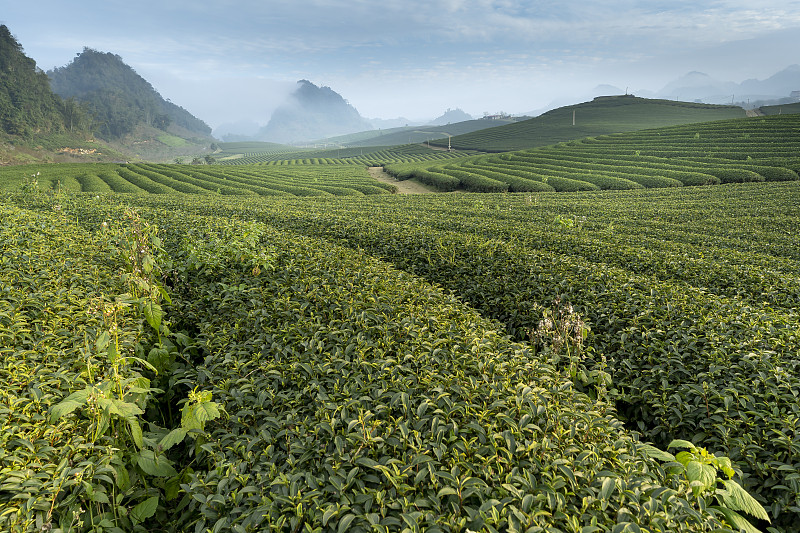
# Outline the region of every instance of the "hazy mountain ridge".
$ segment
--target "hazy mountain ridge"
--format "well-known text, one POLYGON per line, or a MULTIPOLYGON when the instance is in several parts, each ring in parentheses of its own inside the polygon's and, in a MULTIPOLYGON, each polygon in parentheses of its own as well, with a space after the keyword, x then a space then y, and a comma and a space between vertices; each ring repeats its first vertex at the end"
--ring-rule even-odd
POLYGON ((473 120, 473 117, 459 108, 453 109, 448 108, 447 111, 440 116, 431 121, 430 124, 435 125, 445 125, 458 122, 473 120))
POLYGON ((792 92, 800 90, 800 65, 794 64, 763 80, 753 78, 745 80, 740 83, 719 80, 701 72, 693 71, 669 83, 656 93, 659 97, 689 101, 699 100, 708 103, 730 103, 763 100, 777 100, 789 97, 792 92))
POLYGON ((284 103, 274 111, 267 125, 258 132, 256 139, 263 141, 286 143, 301 142, 373 129, 371 123, 360 115, 357 110, 340 95, 329 87, 319 87, 307 80, 299 80, 297 84, 297 88, 284 103))
POLYGON ((184 109, 162 98, 152 85, 139 75, 117 55, 85 48, 69 65, 48 71, 51 86, 54 92, 65 98, 73 98, 86 104, 95 117, 97 130, 101 137, 110 139, 118 138, 131 133, 141 124, 176 133, 210 137, 211 129, 207 124, 184 109), (175 130, 171 125, 186 131, 180 132, 175 130))

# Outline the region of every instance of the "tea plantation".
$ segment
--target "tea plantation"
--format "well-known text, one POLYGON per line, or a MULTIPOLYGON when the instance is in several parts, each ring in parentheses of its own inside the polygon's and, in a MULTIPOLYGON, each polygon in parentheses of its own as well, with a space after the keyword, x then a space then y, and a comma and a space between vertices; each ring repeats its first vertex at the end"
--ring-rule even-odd
POLYGON ((397 196, 351 168, 352 178, 329 170, 290 183, 290 175, 267 186, 251 167, 201 167, 184 174, 173 166, 143 165, 42 170, 16 180, 0 198, 0 411, 0 530, 5 531, 732 531, 742 528, 789 532, 800 522, 800 314, 800 182, 785 181, 606 191, 397 196), (126 183, 165 194, 121 194, 102 190, 96 177, 115 192, 113 173, 126 183), (276 186, 325 192, 302 195, 276 186))
POLYGON ((617 190, 717 184, 721 183, 798 180, 800 168, 800 114, 744 119, 726 120, 587 138, 540 148, 436 162, 399 162, 386 165, 386 169, 399 180, 413 178, 441 190, 465 190, 473 192, 511 192, 617 190))

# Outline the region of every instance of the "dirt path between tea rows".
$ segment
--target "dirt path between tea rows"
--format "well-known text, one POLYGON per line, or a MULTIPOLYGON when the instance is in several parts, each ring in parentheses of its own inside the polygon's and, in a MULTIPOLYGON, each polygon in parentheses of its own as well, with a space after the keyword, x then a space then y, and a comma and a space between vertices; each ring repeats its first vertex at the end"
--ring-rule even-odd
POLYGON ((435 191, 427 186, 412 179, 408 180, 399 181, 384 171, 382 167, 369 167, 369 173, 371 177, 379 181, 396 186, 398 190, 398 194, 419 194, 434 193, 435 191))

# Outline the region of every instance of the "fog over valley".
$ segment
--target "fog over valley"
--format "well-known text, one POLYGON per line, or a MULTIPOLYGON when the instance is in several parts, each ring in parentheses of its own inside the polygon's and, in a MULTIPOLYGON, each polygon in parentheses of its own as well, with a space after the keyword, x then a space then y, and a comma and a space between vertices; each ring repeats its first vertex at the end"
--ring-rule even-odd
POLYGON ((334 90, 374 128, 431 121, 452 107, 477 118, 487 113, 531 114, 608 93, 632 93, 638 96, 725 103, 784 98, 800 88, 796 37, 800 32, 800 1, 647 2, 626 0, 566 2, 462 1, 425 2, 419 1, 345 2, 337 0, 262 3, 253 1, 208 4, 179 0, 168 2, 84 2, 81 9, 53 0, 18 2, 5 5, 0 17, 43 71, 68 65, 86 47, 118 55, 165 97, 207 123, 217 136, 229 134, 254 135, 267 126, 275 110, 285 104, 301 79, 334 90))

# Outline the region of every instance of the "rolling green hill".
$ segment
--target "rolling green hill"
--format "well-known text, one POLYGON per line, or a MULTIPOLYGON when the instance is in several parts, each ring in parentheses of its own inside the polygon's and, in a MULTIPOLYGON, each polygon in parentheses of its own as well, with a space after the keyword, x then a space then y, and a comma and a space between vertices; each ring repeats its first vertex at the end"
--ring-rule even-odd
MULTIPOLYGON (((702 104, 648 99, 628 95, 624 96, 599 97, 589 102, 559 108, 522 122, 460 135, 451 139, 452 146, 457 149, 469 149, 490 152, 501 152, 538 147, 593 136, 689 123, 694 123, 733 118, 745 117, 745 110, 736 106, 702 104)), ((447 139, 430 142, 435 145, 447 147, 447 139)))
POLYGON ((438 160, 449 160, 479 153, 474 151, 458 152, 451 152, 433 149, 419 144, 413 144, 390 146, 373 146, 314 149, 310 148, 304 149, 266 143, 220 143, 220 151, 215 156, 217 163, 227 165, 262 164, 273 165, 292 165, 297 164, 382 166, 388 164, 410 162, 426 162, 438 160))
POLYGON ((386 166, 386 170, 398 179, 414 178, 440 190, 465 190, 475 192, 521 192, 651 188, 753 181, 796 181, 800 170, 800 141, 796 136, 800 123, 800 114, 786 114, 683 125, 587 138, 534 149, 437 162, 395 164, 386 166))
POLYGON ((342 136, 325 139, 318 142, 338 144, 349 147, 359 147, 390 146, 417 143, 423 143, 437 139, 443 140, 445 147, 448 136, 456 136, 514 123, 516 119, 501 119, 497 120, 485 119, 477 119, 442 125, 432 125, 412 126, 379 130, 373 130, 342 136))
POLYGON ((800 113, 800 102, 796 102, 796 103, 766 106, 763 106, 758 109, 765 115, 790 114, 795 114, 800 113))

